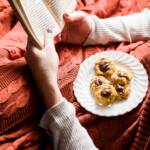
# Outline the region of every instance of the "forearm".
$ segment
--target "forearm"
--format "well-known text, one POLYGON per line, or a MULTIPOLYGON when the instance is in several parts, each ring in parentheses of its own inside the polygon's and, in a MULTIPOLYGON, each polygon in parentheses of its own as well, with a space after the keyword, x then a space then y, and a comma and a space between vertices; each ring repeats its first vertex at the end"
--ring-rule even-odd
POLYGON ((56 150, 85 150, 97 150, 97 149, 91 139, 87 132, 80 124, 78 120, 75 115, 75 110, 72 104, 68 102, 64 99, 65 100, 58 104, 57 104, 48 110, 43 116, 40 122, 40 126, 45 129, 48 133, 51 133, 53 138, 54 148, 56 150))
POLYGON ((40 89, 38 90, 40 90, 43 97, 43 102, 46 109, 48 109, 63 101, 64 99, 59 89, 57 82, 57 79, 56 82, 50 81, 48 80, 47 82, 43 81, 39 86, 40 89))
POLYGON ((92 30, 84 44, 85 45, 89 45, 100 44, 105 45, 112 42, 121 42, 123 41, 132 42, 140 40, 145 40, 150 39, 150 10, 147 9, 142 12, 127 16, 116 17, 105 19, 99 19, 98 17, 94 16, 89 16, 88 21, 90 22, 92 29, 92 30))
POLYGON ((54 149, 57 150, 92 150, 96 150, 96 148, 87 132, 80 124, 78 120, 75 115, 75 110, 73 106, 63 98, 59 89, 57 82, 57 74, 59 61, 50 31, 48 31, 45 36, 44 41, 44 49, 40 50, 35 47, 29 42, 27 47, 26 58, 28 64, 34 77, 35 81, 36 81, 39 88, 39 90, 43 96, 43 101, 47 109, 49 108, 49 110, 45 113, 40 122, 40 126, 50 133, 51 132, 53 136, 54 149))

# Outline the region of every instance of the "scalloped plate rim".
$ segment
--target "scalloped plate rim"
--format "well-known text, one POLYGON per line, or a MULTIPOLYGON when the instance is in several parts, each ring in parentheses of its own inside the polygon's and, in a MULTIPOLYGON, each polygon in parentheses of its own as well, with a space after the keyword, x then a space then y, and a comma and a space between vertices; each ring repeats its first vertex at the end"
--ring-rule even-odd
MULTIPOLYGON (((78 73, 76 78, 74 82, 73 81, 73 86, 74 94, 77 100, 83 108, 84 108, 88 111, 96 115, 103 116, 107 117, 116 116, 122 115, 128 112, 129 112, 135 108, 142 102, 145 95, 147 91, 148 87, 148 76, 146 71, 143 65, 144 64, 141 64, 139 60, 133 56, 128 54, 129 53, 125 53, 120 51, 104 51, 102 52, 98 52, 93 55, 90 56, 83 61, 80 65, 78 73), (144 73, 146 78, 143 80, 146 80, 145 84, 145 88, 142 97, 140 93, 140 96, 141 100, 139 100, 134 103, 134 108, 132 105, 132 108, 128 108, 128 110, 126 107, 126 110, 118 113, 110 114, 112 115, 105 113, 107 114, 100 114, 100 113, 96 111, 98 110, 93 110, 89 109, 86 105, 85 107, 84 101, 83 103, 82 100, 78 99, 81 97, 78 94, 77 90, 76 90, 79 78, 79 75, 81 75, 81 70, 85 64, 93 58, 95 58, 94 62, 95 61, 99 58, 97 58, 96 60, 96 58, 97 57, 104 56, 104 54, 107 58, 109 56, 106 56, 111 54, 112 53, 118 54, 120 55, 124 55, 124 57, 127 57, 133 60, 136 64, 140 64, 139 68, 140 66, 143 70, 143 74, 144 73)), ((99 107, 99 109, 101 108, 102 110, 101 106, 96 106, 94 107, 99 107)), ((115 104, 116 103, 112 104, 115 105, 115 104)), ((130 63, 129 66, 131 65, 130 63)), ((129 100, 124 100, 127 101, 129 100)), ((103 108, 105 109, 104 106, 103 108)), ((98 105, 97 103, 96 105, 98 105)))

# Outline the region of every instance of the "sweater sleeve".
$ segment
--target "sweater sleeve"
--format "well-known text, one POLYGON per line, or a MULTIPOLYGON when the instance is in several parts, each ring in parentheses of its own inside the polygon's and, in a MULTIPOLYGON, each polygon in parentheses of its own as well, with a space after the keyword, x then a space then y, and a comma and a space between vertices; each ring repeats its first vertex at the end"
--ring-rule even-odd
POLYGON ((72 104, 64 100, 64 101, 56 105, 48 110, 47 111, 43 116, 40 122, 40 127, 41 127, 47 131, 52 137, 54 146, 54 150, 98 150, 94 145, 94 144, 87 132, 81 125, 75 115, 75 109, 72 104))
POLYGON ((136 13, 131 15, 125 16, 121 16, 104 19, 101 19, 93 15, 92 15, 88 17, 87 18, 90 24, 91 24, 92 30, 84 44, 85 45, 89 45, 100 44, 105 45, 112 42, 121 42, 125 41, 128 42, 132 42, 140 40, 145 40, 150 39, 150 11, 149 9, 145 9, 140 13, 136 13))

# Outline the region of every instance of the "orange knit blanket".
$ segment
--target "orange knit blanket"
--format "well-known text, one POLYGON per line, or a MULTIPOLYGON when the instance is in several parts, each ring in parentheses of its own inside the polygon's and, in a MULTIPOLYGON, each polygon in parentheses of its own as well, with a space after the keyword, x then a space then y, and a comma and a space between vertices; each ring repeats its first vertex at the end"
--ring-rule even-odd
MULTIPOLYGON (((8 0, 0 0, 0 150, 22 150, 26 149, 31 150, 48 150, 52 149, 51 140, 38 126, 39 120, 44 111, 41 103, 41 99, 35 83, 23 57, 26 49, 27 36, 14 14, 7 1, 8 0)), ((80 63, 87 57, 97 52, 108 50, 112 50, 123 51, 135 56, 142 62, 147 70, 149 76, 150 78, 150 41, 137 41, 139 42, 128 44, 130 43, 117 43, 106 46, 91 46, 84 48, 80 46, 60 44, 60 43, 56 45, 60 57, 60 61, 58 79, 59 86, 64 97, 65 97, 75 106, 78 118, 82 125, 85 126, 97 147, 104 150, 126 150, 128 149, 149 150, 150 148, 150 87, 146 96, 141 104, 134 110, 124 115, 116 117, 99 117, 88 112, 81 107, 74 96, 72 85, 78 71, 80 63)), ((150 4, 149 0, 129 0, 131 1, 123 0, 78 0, 78 4, 77 9, 86 11, 90 14, 95 14, 100 17, 108 17, 120 15, 125 15, 140 11, 144 8, 150 8, 150 4)))

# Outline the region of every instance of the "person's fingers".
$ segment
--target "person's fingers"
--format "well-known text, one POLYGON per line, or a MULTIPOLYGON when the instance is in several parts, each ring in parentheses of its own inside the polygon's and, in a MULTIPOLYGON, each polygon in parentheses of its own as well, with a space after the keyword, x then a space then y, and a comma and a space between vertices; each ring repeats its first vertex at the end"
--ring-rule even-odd
POLYGON ((65 23, 77 22, 82 20, 82 18, 83 20, 86 15, 87 17, 87 15, 85 12, 81 11, 76 11, 78 12, 74 12, 70 14, 65 13, 63 16, 65 23))
POLYGON ((67 23, 69 19, 69 14, 68 13, 64 13, 63 16, 63 20, 64 18, 65 23, 67 23))
POLYGON ((67 42, 67 35, 69 34, 68 31, 68 24, 66 24, 61 33, 61 41, 63 42, 67 42))
POLYGON ((54 44, 58 44, 56 43, 61 42, 61 33, 57 34, 54 38, 54 44))
POLYGON ((30 60, 29 58, 32 52, 31 52, 33 45, 32 47, 32 43, 29 37, 28 36, 27 42, 26 51, 24 56, 27 62, 30 60))
POLYGON ((30 38, 28 37, 26 49, 26 52, 30 52, 33 48, 34 47, 32 42, 30 38))
POLYGON ((51 31, 47 30, 47 34, 46 32, 44 40, 44 45, 45 45, 43 50, 45 51, 49 51, 49 49, 51 54, 56 53, 56 51, 54 43, 54 38, 51 31))

